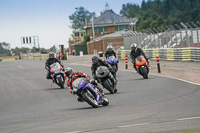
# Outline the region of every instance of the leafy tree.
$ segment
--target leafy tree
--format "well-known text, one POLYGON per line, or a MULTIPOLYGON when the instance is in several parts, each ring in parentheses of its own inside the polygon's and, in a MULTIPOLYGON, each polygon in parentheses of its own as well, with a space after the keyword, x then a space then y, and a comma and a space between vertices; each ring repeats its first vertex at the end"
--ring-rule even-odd
POLYGON ((84 38, 84 43, 83 41, 84 45, 86 45, 89 40, 90 42, 90 35, 85 35, 84 38))
POLYGON ((86 26, 86 21, 89 22, 94 16, 95 18, 95 12, 90 12, 83 7, 80 6, 78 9, 78 7, 74 9, 76 10, 73 14, 69 16, 69 20, 70 19, 72 24, 71 27, 71 28, 75 30, 76 29, 82 29, 80 30, 84 29, 85 24, 86 26))
POLYGON ((22 53, 26 53, 32 49, 24 47, 20 48, 16 47, 14 48, 11 49, 11 50, 14 55, 19 56, 21 52, 22 53))
POLYGON ((11 56, 10 49, 10 44, 5 42, 1 42, 3 43, 0 43, 0 56, 11 56))
POLYGON ((144 30, 149 28, 162 27, 169 25, 179 24, 181 22, 189 22, 193 21, 194 22, 200 20, 200 0, 143 0, 141 6, 141 7, 131 3, 123 4, 120 13, 121 15, 126 17, 129 18, 137 17, 139 20, 136 25, 138 31, 139 30, 144 30))

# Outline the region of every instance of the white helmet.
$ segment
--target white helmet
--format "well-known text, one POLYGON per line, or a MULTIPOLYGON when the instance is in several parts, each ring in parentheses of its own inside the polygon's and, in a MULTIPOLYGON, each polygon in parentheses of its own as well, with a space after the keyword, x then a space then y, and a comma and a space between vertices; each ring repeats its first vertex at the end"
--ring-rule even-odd
POLYGON ((137 44, 136 43, 132 43, 130 47, 132 48, 136 48, 137 46, 137 44))
POLYGON ((108 49, 112 49, 114 48, 110 45, 107 46, 107 51, 108 49))

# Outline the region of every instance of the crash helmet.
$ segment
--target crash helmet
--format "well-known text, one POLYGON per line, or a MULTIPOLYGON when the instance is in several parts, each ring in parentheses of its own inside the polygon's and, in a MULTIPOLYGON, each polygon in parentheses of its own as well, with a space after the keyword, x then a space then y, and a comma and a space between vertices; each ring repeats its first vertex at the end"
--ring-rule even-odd
POLYGON ((74 72, 72 68, 68 67, 65 69, 65 74, 67 77, 71 77, 72 76, 74 72))
POLYGON ((92 62, 93 64, 97 64, 99 62, 100 58, 96 56, 93 56, 92 58, 92 62))
POLYGON ((108 45, 107 48, 107 49, 110 53, 113 49, 112 45, 108 45))
POLYGON ((137 46, 137 44, 136 43, 132 43, 131 46, 131 48, 136 48, 137 46))
POLYGON ((137 48, 137 44, 136 43, 132 43, 131 46, 131 50, 134 50, 134 52, 137 48))
POLYGON ((49 52, 49 58, 54 58, 54 52, 49 52))

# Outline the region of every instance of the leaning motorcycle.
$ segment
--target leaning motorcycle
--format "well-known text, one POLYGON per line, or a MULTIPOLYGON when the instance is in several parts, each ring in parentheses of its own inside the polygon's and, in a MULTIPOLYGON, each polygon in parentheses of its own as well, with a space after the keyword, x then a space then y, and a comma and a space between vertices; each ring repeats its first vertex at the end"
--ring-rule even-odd
POLYGON ((55 63, 53 63, 50 67, 50 71, 53 82, 54 83, 55 83, 59 86, 61 87, 59 88, 64 88, 65 80, 65 74, 63 70, 63 67, 57 62, 55 63))
POLYGON ((98 108, 100 104, 101 105, 106 106, 109 104, 109 101, 107 97, 103 96, 102 95, 96 87, 83 78, 79 78, 75 80, 72 84, 73 90, 73 94, 75 94, 79 96, 82 100, 86 102, 90 105, 95 108, 98 108))
POLYGON ((115 73, 114 77, 115 76, 116 78, 116 73, 118 70, 118 62, 119 62, 117 58, 114 57, 116 56, 110 56, 107 61, 108 65, 109 63, 113 69, 113 70, 115 73))
POLYGON ((139 56, 135 59, 136 68, 138 73, 143 76, 144 79, 148 79, 148 75, 149 71, 148 64, 145 58, 143 58, 145 57, 141 55, 139 56))
POLYGON ((112 94, 117 91, 116 87, 116 83, 113 82, 114 78, 110 71, 109 71, 107 67, 103 66, 99 66, 96 71, 96 76, 98 80, 103 86, 105 88, 112 94))

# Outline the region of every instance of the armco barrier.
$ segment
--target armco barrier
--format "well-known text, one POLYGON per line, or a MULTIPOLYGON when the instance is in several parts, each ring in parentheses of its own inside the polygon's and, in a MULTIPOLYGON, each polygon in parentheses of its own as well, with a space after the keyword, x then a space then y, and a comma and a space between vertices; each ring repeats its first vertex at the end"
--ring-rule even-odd
POLYGON ((182 60, 185 61, 190 61, 191 59, 191 49, 189 48, 183 48, 182 51, 182 60))
MULTIPOLYGON (((143 50, 149 59, 151 59, 156 60, 156 56, 160 56, 158 57, 162 60, 173 60, 190 61, 200 61, 200 48, 168 48, 164 49, 145 49, 143 50)), ((130 50, 119 50, 118 52, 117 50, 117 55, 119 59, 125 59, 125 55, 128 55, 128 58, 130 54, 130 50)))
POLYGON ((167 49, 166 53, 167 57, 166 60, 174 60, 174 49, 167 49))

